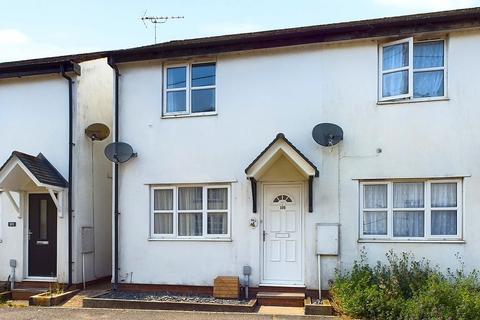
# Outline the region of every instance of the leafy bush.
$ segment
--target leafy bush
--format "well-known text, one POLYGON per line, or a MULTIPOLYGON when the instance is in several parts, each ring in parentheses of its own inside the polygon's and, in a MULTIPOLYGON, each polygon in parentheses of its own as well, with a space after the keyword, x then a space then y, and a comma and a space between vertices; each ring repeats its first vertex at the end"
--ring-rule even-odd
POLYGON ((360 261, 355 262, 351 271, 337 271, 336 276, 331 285, 331 291, 334 304, 338 312, 352 317, 366 319, 416 319, 420 320, 427 319, 480 319, 480 284, 477 271, 466 275, 462 267, 454 272, 449 271, 444 275, 436 268, 431 267, 429 262, 425 258, 417 262, 412 254, 402 253, 399 257, 391 251, 387 255, 387 264, 379 263, 371 267, 366 263, 365 252, 362 252, 360 261))

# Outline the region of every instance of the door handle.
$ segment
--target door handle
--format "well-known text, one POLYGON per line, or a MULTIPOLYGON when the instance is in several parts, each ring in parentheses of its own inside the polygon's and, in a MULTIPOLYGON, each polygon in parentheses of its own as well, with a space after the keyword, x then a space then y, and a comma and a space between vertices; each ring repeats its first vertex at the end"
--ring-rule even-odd
POLYGON ((28 240, 32 239, 31 238, 32 233, 30 229, 28 232, 28 240))

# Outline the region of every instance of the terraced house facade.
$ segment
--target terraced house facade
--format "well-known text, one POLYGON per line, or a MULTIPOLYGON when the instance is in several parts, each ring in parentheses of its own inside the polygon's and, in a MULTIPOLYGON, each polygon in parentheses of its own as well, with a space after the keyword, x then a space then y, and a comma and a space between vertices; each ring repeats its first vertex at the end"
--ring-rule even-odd
MULTIPOLYGON (((478 251, 480 168, 477 162, 480 133, 475 121, 479 117, 480 31, 480 8, 451 11, 169 42, 150 46, 101 53, 109 70, 112 100, 109 106, 113 141, 128 143, 137 155, 125 163, 113 164, 112 233, 112 282, 116 288, 129 289, 210 292, 216 276, 239 276, 252 294, 262 290, 297 290, 316 296, 319 289, 327 290, 336 268, 348 267, 364 253, 370 263, 385 259, 387 251, 408 252, 428 259, 443 269, 459 267, 455 256, 461 256, 467 270, 480 266, 478 251), (251 267, 250 283, 243 281, 244 266, 251 267)), ((3 208, 1 224, 3 235, 11 231, 6 224, 10 219, 3 208)), ((103 94, 104 87, 89 87, 91 95, 103 94)), ((3 206, 9 206, 7 197, 2 194, 3 206)), ((4 278, 8 273, 6 266, 2 265, 4 278)))

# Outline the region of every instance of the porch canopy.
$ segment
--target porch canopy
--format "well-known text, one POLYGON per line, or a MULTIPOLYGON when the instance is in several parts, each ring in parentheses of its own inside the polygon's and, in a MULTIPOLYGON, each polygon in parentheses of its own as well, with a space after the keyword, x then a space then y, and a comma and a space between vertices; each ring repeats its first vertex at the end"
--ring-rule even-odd
POLYGON ((257 180, 282 156, 289 160, 299 172, 307 178, 309 183, 308 201, 309 205, 309 212, 313 212, 313 178, 319 176, 318 168, 287 139, 283 133, 279 133, 276 137, 253 161, 245 170, 247 177, 251 182, 252 190, 253 212, 257 212, 257 180))
POLYGON ((22 152, 14 151, 0 169, 0 190, 4 191, 20 217, 21 217, 20 205, 14 199, 10 192, 31 192, 48 191, 53 201, 57 207, 59 217, 63 215, 60 195, 63 190, 68 187, 68 183, 58 171, 46 158, 41 152, 36 157, 22 152))

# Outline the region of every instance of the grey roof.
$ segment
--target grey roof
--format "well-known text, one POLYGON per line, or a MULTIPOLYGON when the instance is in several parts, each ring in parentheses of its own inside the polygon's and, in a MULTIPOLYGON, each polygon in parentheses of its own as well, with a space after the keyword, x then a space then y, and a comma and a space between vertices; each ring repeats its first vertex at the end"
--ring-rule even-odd
POLYGON ((68 187, 68 183, 66 180, 58 171, 47 159, 41 152, 36 157, 22 152, 14 151, 4 164, 0 169, 0 173, 11 159, 15 158, 19 159, 34 176, 41 183, 54 186, 63 187, 68 187))
POLYGON ((142 47, 110 51, 108 57, 117 63, 165 58, 173 58, 185 56, 205 55, 248 50, 264 49, 317 43, 341 41, 370 38, 376 38, 410 36, 416 33, 439 32, 447 30, 455 30, 475 28, 480 27, 480 7, 391 17, 345 22, 318 25, 256 32, 171 41, 142 47))
POLYGON ((408 36, 416 33, 437 32, 447 30, 454 30, 480 28, 480 7, 408 15, 353 21, 265 31, 178 40, 133 48, 67 55, 61 56, 0 63, 0 75, 25 70, 52 68, 57 71, 59 65, 79 62, 107 57, 116 63, 164 58, 210 54, 248 50, 273 48, 316 43, 340 41, 375 37, 408 36))

